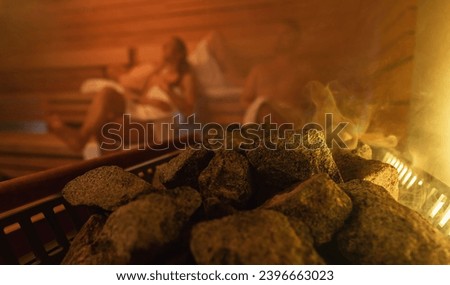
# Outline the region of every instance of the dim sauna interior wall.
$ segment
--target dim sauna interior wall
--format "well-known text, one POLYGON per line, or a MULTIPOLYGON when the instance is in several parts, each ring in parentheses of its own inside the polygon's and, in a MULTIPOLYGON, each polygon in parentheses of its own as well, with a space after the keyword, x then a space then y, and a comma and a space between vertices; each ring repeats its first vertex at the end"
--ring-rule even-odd
POLYGON ((417 31, 417 46, 415 58, 416 67, 415 68, 414 79, 410 129, 409 148, 414 164, 430 173, 448 185, 450 185, 450 99, 450 24, 448 15, 450 15, 450 1, 428 0, 419 1, 417 31))
MULTIPOLYGON (((306 63, 315 67, 316 73, 310 78, 325 82, 337 79, 350 86, 360 86, 357 94, 368 103, 375 105, 378 112, 373 118, 371 129, 403 136, 405 128, 410 96, 416 7, 415 1, 407 0, 390 1, 348 0, 339 1, 331 0, 256 0, 240 1, 170 0, 166 1, 142 0, 87 0, 83 1, 21 0, 0 0, 0 52, 4 58, 13 57, 17 59, 16 66, 27 65, 26 59, 63 51, 138 47, 161 42, 166 36, 176 34, 191 42, 197 42, 211 30, 221 31, 232 50, 248 59, 245 67, 264 59, 261 55, 272 49, 276 38, 276 23, 288 19, 297 20, 303 30, 302 44, 298 47, 306 63), (243 45, 241 39, 248 39, 243 45)), ((80 84, 85 78, 105 76, 104 70, 89 68, 70 69, 16 70, 9 65, 4 67, 0 61, 0 95, 11 96, 24 103, 30 95, 38 92, 44 96, 78 90, 80 84)), ((20 116, 32 111, 33 105, 26 107, 23 103, 20 116)))
POLYGON ((376 107, 372 120, 371 131, 377 131, 387 134, 394 134, 400 139, 398 149, 403 152, 406 148, 407 134, 407 128, 408 124, 412 90, 412 80, 414 65, 414 57, 417 9, 416 1, 392 1, 393 8, 386 8, 385 13, 385 20, 379 23, 378 36, 378 49, 375 54, 373 62, 369 65, 369 77, 370 86, 369 91, 373 97, 372 101, 376 107))

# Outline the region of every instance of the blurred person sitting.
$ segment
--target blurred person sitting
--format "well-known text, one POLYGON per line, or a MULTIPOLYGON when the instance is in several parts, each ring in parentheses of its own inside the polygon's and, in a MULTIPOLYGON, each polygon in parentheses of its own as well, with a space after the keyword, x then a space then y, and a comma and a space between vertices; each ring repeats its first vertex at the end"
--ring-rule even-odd
POLYGON ((82 88, 84 92, 95 91, 93 99, 81 128, 77 129, 65 125, 59 116, 51 115, 47 120, 50 131, 57 135, 74 151, 81 151, 90 139, 95 136, 99 140, 103 126, 108 123, 118 121, 125 114, 130 114, 133 121, 146 122, 156 121, 165 118, 169 118, 178 113, 188 116, 193 112, 196 95, 195 81, 191 67, 187 59, 187 49, 185 44, 179 37, 172 37, 163 44, 162 62, 155 67, 149 65, 134 69, 118 78, 118 82, 107 80, 95 79, 87 82, 82 88))

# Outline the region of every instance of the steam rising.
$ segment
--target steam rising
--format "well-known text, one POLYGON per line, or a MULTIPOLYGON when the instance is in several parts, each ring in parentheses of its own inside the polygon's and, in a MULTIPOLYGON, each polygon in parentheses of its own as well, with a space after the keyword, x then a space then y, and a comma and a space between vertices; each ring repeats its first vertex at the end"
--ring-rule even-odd
POLYGON ((411 101, 411 110, 409 132, 409 150, 412 156, 414 165, 428 172, 450 186, 450 122, 449 118, 450 110, 450 24, 447 19, 450 12, 450 1, 424 1, 419 8, 415 62, 415 68, 413 92, 413 97, 411 101))

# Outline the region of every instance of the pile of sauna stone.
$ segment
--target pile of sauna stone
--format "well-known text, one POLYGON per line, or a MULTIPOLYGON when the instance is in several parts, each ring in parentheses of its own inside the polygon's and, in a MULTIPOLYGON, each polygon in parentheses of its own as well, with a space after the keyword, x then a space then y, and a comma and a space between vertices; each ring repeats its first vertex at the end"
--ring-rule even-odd
POLYGON ((398 203, 398 178, 396 170, 390 165, 371 159, 371 148, 360 144, 356 150, 330 150, 327 146, 322 132, 311 130, 301 135, 276 139, 273 148, 269 149, 263 141, 257 142, 253 149, 245 150, 238 148, 209 150, 204 147, 192 148, 183 151, 169 162, 159 166, 152 181, 146 181, 116 166, 105 166, 90 171, 68 183, 63 190, 63 197, 73 206, 84 205, 96 210, 76 236, 62 263, 67 264, 450 264, 450 241, 417 213, 398 203), (306 142, 293 149, 286 148, 286 144, 300 138, 306 142), (307 147, 313 141, 315 148, 307 147))

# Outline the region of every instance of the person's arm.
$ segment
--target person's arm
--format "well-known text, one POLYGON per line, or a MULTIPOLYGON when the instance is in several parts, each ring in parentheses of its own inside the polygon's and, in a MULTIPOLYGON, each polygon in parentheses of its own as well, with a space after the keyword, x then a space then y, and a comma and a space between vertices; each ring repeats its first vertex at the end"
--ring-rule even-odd
POLYGON ((254 101, 257 96, 257 86, 258 70, 255 68, 253 68, 245 82, 244 89, 241 98, 241 105, 246 108, 254 101))
POLYGON ((185 115, 189 115, 193 113, 194 109, 194 106, 196 98, 196 94, 195 81, 192 73, 188 73, 183 76, 181 83, 181 90, 182 90, 181 94, 174 92, 172 88, 164 81, 159 82, 158 86, 165 92, 168 94, 171 100, 178 110, 185 115))
POLYGON ((126 90, 131 91, 137 94, 141 94, 147 87, 149 81, 156 73, 160 71, 161 65, 143 64, 134 67, 128 72, 119 77, 119 82, 126 90))
MULTIPOLYGON (((167 93, 171 101, 182 114, 189 115, 194 112, 194 106, 196 97, 196 93, 195 82, 192 73, 188 73, 183 76, 181 83, 182 94, 173 91, 173 89, 163 80, 158 81, 158 87, 160 87, 163 91, 167 93)), ((138 101, 142 104, 149 104, 157 107, 165 111, 169 111, 173 108, 169 103, 156 99, 149 99, 144 96, 138 101)))

